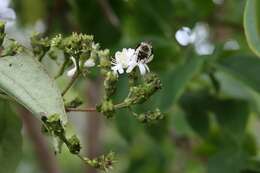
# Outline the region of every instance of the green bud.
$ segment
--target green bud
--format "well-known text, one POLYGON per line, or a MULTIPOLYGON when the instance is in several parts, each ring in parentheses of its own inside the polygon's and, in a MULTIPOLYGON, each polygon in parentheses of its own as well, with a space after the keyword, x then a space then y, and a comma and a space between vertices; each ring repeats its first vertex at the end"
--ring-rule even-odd
POLYGON ((103 50, 98 51, 98 55, 100 64, 100 67, 106 69, 110 69, 111 65, 110 56, 109 58, 110 54, 110 51, 107 49, 103 50))
POLYGON ((0 22, 0 45, 1 47, 4 41, 5 35, 6 37, 5 30, 5 23, 1 21, 0 22))
POLYGON ((103 155, 98 157, 94 159, 89 159, 85 158, 86 163, 93 167, 106 172, 109 170, 113 169, 113 165, 115 164, 115 156, 114 152, 111 152, 106 155, 103 155))
POLYGON ((162 84, 161 83, 160 79, 155 75, 151 75, 145 79, 145 83, 137 86, 131 87, 130 90, 128 97, 124 100, 125 104, 129 106, 133 104, 141 104, 143 103, 151 97, 157 90, 161 89, 162 84))
POLYGON ((63 35, 59 34, 57 35, 53 38, 51 40, 50 46, 53 47, 57 47, 58 49, 61 45, 62 41, 62 36, 63 35))
POLYGON ((56 134, 54 135, 61 137, 59 136, 64 136, 65 132, 65 131, 60 118, 60 115, 56 114, 50 116, 49 117, 43 116, 42 115, 42 119, 41 117, 43 123, 44 123, 46 129, 51 133, 56 134))
POLYGON ((3 51, 2 55, 1 55, 2 57, 7 56, 13 56, 20 53, 24 51, 24 50, 23 46, 18 43, 17 41, 11 40, 11 41, 10 45, 6 47, 3 51))
POLYGON ((74 154, 79 154, 79 153, 81 149, 80 141, 79 140, 77 136, 75 135, 74 135, 68 139, 68 147, 71 153, 74 154))
POLYGON ((162 114, 158 108, 154 111, 149 111, 149 112, 138 115, 137 118, 140 122, 145 123, 149 123, 155 121, 160 120, 164 118, 164 115, 162 114))
POLYGON ((115 112, 115 108, 113 103, 111 99, 107 100, 104 100, 101 105, 100 105, 96 107, 97 111, 102 113, 102 114, 108 118, 112 118, 113 117, 115 112))
POLYGON ((116 91, 116 86, 118 79, 117 75, 110 71, 106 73, 106 77, 104 82, 104 86, 107 99, 108 98, 110 98, 116 91))
POLYGON ((65 107, 68 108, 76 108, 83 104, 83 101, 79 98, 77 97, 68 103, 66 103, 65 107))
POLYGON ((49 51, 50 47, 50 42, 48 38, 46 37, 44 38, 42 34, 38 33, 34 33, 30 39, 31 41, 31 47, 32 45, 34 55, 40 58, 40 60, 42 59, 45 54, 49 51))

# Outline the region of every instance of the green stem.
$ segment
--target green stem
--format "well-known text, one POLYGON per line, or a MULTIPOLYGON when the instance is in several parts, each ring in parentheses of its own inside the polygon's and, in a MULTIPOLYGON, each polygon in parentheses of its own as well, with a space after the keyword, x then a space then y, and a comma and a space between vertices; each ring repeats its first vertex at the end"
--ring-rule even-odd
POLYGON ((70 81, 63 91, 62 94, 63 97, 72 86, 76 80, 80 75, 81 73, 79 71, 75 71, 77 72, 75 73, 70 81))
POLYGON ((55 76, 55 80, 56 79, 63 75, 64 72, 67 64, 68 64, 69 60, 67 59, 65 60, 64 61, 60 69, 59 70, 58 74, 55 76))

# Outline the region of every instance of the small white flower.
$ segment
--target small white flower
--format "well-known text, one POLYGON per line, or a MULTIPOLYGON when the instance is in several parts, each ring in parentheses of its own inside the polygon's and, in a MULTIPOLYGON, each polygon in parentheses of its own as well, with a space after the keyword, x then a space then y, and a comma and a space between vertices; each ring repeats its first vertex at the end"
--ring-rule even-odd
POLYGON ((227 41, 224 45, 224 50, 239 50, 240 48, 240 47, 239 43, 235 40, 231 40, 227 41))
POLYGON ((192 32, 190 28, 186 27, 182 27, 181 29, 176 32, 175 37, 177 41, 178 41, 180 45, 185 46, 190 45, 188 44, 192 43, 192 32))
MULTIPOLYGON (((71 61, 72 60, 74 67, 67 72, 67 76, 70 77, 75 76, 73 75, 77 72, 77 68, 76 59, 74 57, 70 57, 71 61)), ((90 60, 89 58, 86 62, 85 60, 84 67, 88 67, 87 68, 95 66, 95 61, 94 60, 90 58, 90 60)), ((78 65, 81 65, 81 61, 80 64, 78 65)))
POLYGON ((67 76, 71 77, 74 76, 75 72, 76 74, 77 68, 76 59, 74 57, 70 57, 71 61, 72 60, 74 67, 70 70, 67 72, 67 76))
POLYGON ((89 58, 86 62, 85 60, 84 67, 91 67, 95 66, 95 61, 91 58, 89 58))
POLYGON ((12 9, 8 7, 10 2, 10 0, 1 0, 0 3, 0 20, 4 21, 5 22, 11 22, 15 20, 16 19, 16 15, 13 9, 12 9))
POLYGON ((208 25, 204 23, 198 22, 192 31, 189 27, 184 27, 177 31, 175 35, 176 39, 180 45, 185 46, 190 45, 190 44, 194 46, 195 50, 198 55, 210 55, 214 53, 215 47, 209 40, 209 33, 210 33, 208 25))
POLYGON ((136 60, 135 49, 127 48, 129 49, 124 48, 121 52, 119 51, 116 52, 115 57, 116 58, 112 59, 112 65, 114 65, 110 68, 114 71, 114 73, 118 74, 123 74, 125 69, 127 73, 130 73, 136 65, 136 60))

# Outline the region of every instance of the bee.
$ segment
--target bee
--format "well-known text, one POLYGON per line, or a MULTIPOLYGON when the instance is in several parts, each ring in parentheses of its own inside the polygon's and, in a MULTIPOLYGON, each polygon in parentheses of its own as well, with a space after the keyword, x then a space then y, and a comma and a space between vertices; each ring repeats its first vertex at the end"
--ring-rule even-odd
POLYGON ((146 42, 141 42, 140 45, 139 43, 135 49, 135 53, 137 57, 137 62, 149 63, 153 58, 154 54, 153 56, 153 48, 151 44, 152 43, 146 42))

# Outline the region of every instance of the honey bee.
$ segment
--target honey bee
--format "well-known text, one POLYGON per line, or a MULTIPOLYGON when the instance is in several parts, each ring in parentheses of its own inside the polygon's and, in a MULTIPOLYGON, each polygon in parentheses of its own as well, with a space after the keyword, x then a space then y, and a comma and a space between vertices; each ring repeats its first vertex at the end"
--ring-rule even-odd
POLYGON ((152 45, 148 42, 141 42, 140 45, 139 43, 135 49, 135 53, 137 57, 137 62, 149 63, 153 58, 154 54, 153 56, 153 49, 152 45))

